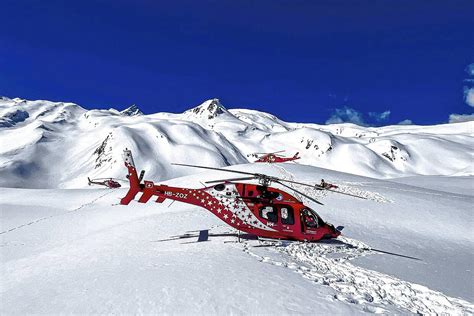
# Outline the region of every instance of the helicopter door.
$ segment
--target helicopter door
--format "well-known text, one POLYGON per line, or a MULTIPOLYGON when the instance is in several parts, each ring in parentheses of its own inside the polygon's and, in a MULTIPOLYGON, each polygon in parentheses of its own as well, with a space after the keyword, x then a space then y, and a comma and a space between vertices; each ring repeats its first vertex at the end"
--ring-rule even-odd
POLYGON ((275 223, 275 225, 278 221, 278 214, 276 210, 277 209, 272 206, 266 206, 259 209, 259 216, 267 221, 267 225, 269 223, 275 223))
POLYGON ((292 207, 285 205, 281 205, 279 208, 280 210, 281 224, 286 225, 293 225, 295 221, 294 218, 294 213, 292 207))

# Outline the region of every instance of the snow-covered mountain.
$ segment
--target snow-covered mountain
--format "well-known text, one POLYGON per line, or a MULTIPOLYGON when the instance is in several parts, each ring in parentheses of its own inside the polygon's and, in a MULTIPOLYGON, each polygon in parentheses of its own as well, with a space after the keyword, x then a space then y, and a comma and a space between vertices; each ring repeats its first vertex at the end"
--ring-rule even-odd
POLYGON ((79 188, 87 185, 86 177, 114 177, 123 178, 124 172, 121 156, 122 150, 126 147, 131 148, 141 168, 146 170, 148 179, 163 180, 197 172, 193 170, 171 166, 170 162, 189 163, 213 166, 224 166, 247 163, 256 160, 252 153, 286 150, 286 156, 299 152, 302 158, 298 163, 377 178, 389 178, 420 175, 455 175, 460 176, 473 174, 473 122, 428 126, 391 126, 376 128, 345 124, 322 125, 285 122, 270 114, 252 110, 238 109, 227 110, 217 99, 211 99, 181 114, 161 113, 144 115, 135 104, 122 112, 113 109, 105 110, 87 110, 74 103, 42 101, 32 101, 2 97, 0 105, 0 186, 32 188, 79 188))

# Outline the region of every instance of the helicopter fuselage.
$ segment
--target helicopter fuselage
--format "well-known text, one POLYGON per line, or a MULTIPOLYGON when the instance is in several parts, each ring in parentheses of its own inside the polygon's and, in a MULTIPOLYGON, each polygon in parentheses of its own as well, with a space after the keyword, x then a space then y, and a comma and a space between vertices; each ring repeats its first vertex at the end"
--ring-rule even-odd
POLYGON ((282 157, 275 154, 268 154, 261 157, 257 160, 254 162, 278 163, 279 163, 297 160, 298 159, 300 159, 301 158, 297 156, 298 154, 298 152, 295 156, 291 157, 282 157))
POLYGON ((111 179, 110 179, 103 181, 96 181, 89 179, 88 180, 89 185, 93 184, 97 185, 101 185, 105 186, 109 188, 119 188, 122 186, 118 182, 111 179))

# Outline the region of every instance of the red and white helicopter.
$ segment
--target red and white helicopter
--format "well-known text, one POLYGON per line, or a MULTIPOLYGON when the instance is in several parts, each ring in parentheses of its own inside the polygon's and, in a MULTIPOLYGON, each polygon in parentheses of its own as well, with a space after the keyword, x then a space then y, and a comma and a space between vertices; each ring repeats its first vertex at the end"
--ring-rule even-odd
POLYGON ((278 163, 292 161, 302 158, 298 156, 299 152, 297 152, 294 156, 290 157, 283 157, 282 155, 278 155, 278 153, 286 152, 284 151, 286 150, 282 150, 280 151, 268 153, 255 153, 250 155, 258 157, 258 160, 254 161, 257 162, 278 163), (261 155, 260 157, 258 156, 261 155))
POLYGON ((155 202, 161 203, 168 199, 182 202, 202 207, 206 209, 230 226, 240 231, 263 238, 309 241, 334 238, 340 235, 341 226, 336 229, 332 224, 327 223, 313 210, 296 197, 270 185, 276 183, 297 193, 318 204, 323 205, 321 202, 287 185, 291 183, 307 186, 317 189, 351 195, 322 187, 279 178, 263 174, 209 167, 180 164, 173 165, 223 171, 245 175, 242 177, 205 182, 212 185, 197 189, 175 187, 147 181, 141 182, 144 172, 142 171, 139 178, 133 159, 131 151, 127 149, 124 152, 124 159, 128 172, 127 177, 130 183, 130 189, 120 202, 123 205, 128 205, 138 193, 142 193, 137 202, 146 203, 155 195, 155 202), (258 180, 259 185, 240 182, 246 180, 258 180))
POLYGON ((93 184, 98 185, 102 185, 112 189, 121 187, 120 183, 112 178, 102 178, 90 179, 88 176, 88 185, 92 185, 93 184))

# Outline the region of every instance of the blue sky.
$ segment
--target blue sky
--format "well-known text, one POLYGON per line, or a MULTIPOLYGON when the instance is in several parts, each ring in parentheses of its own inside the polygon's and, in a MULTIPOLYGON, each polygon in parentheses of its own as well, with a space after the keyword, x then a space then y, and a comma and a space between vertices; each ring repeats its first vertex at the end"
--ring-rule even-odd
POLYGON ((39 1, 3 0, 0 5, 2 12, 0 32, 0 96, 75 102, 87 108, 124 108, 135 103, 146 113, 183 111, 207 99, 217 97, 229 108, 244 107, 270 112, 287 121, 312 122, 318 123, 348 121, 370 125, 383 125, 400 123, 431 124, 447 122, 452 113, 470 115, 474 110, 466 98, 474 85, 466 70, 474 61, 474 4, 473 0, 459 1, 374 0, 270 1, 207 1, 39 1))

